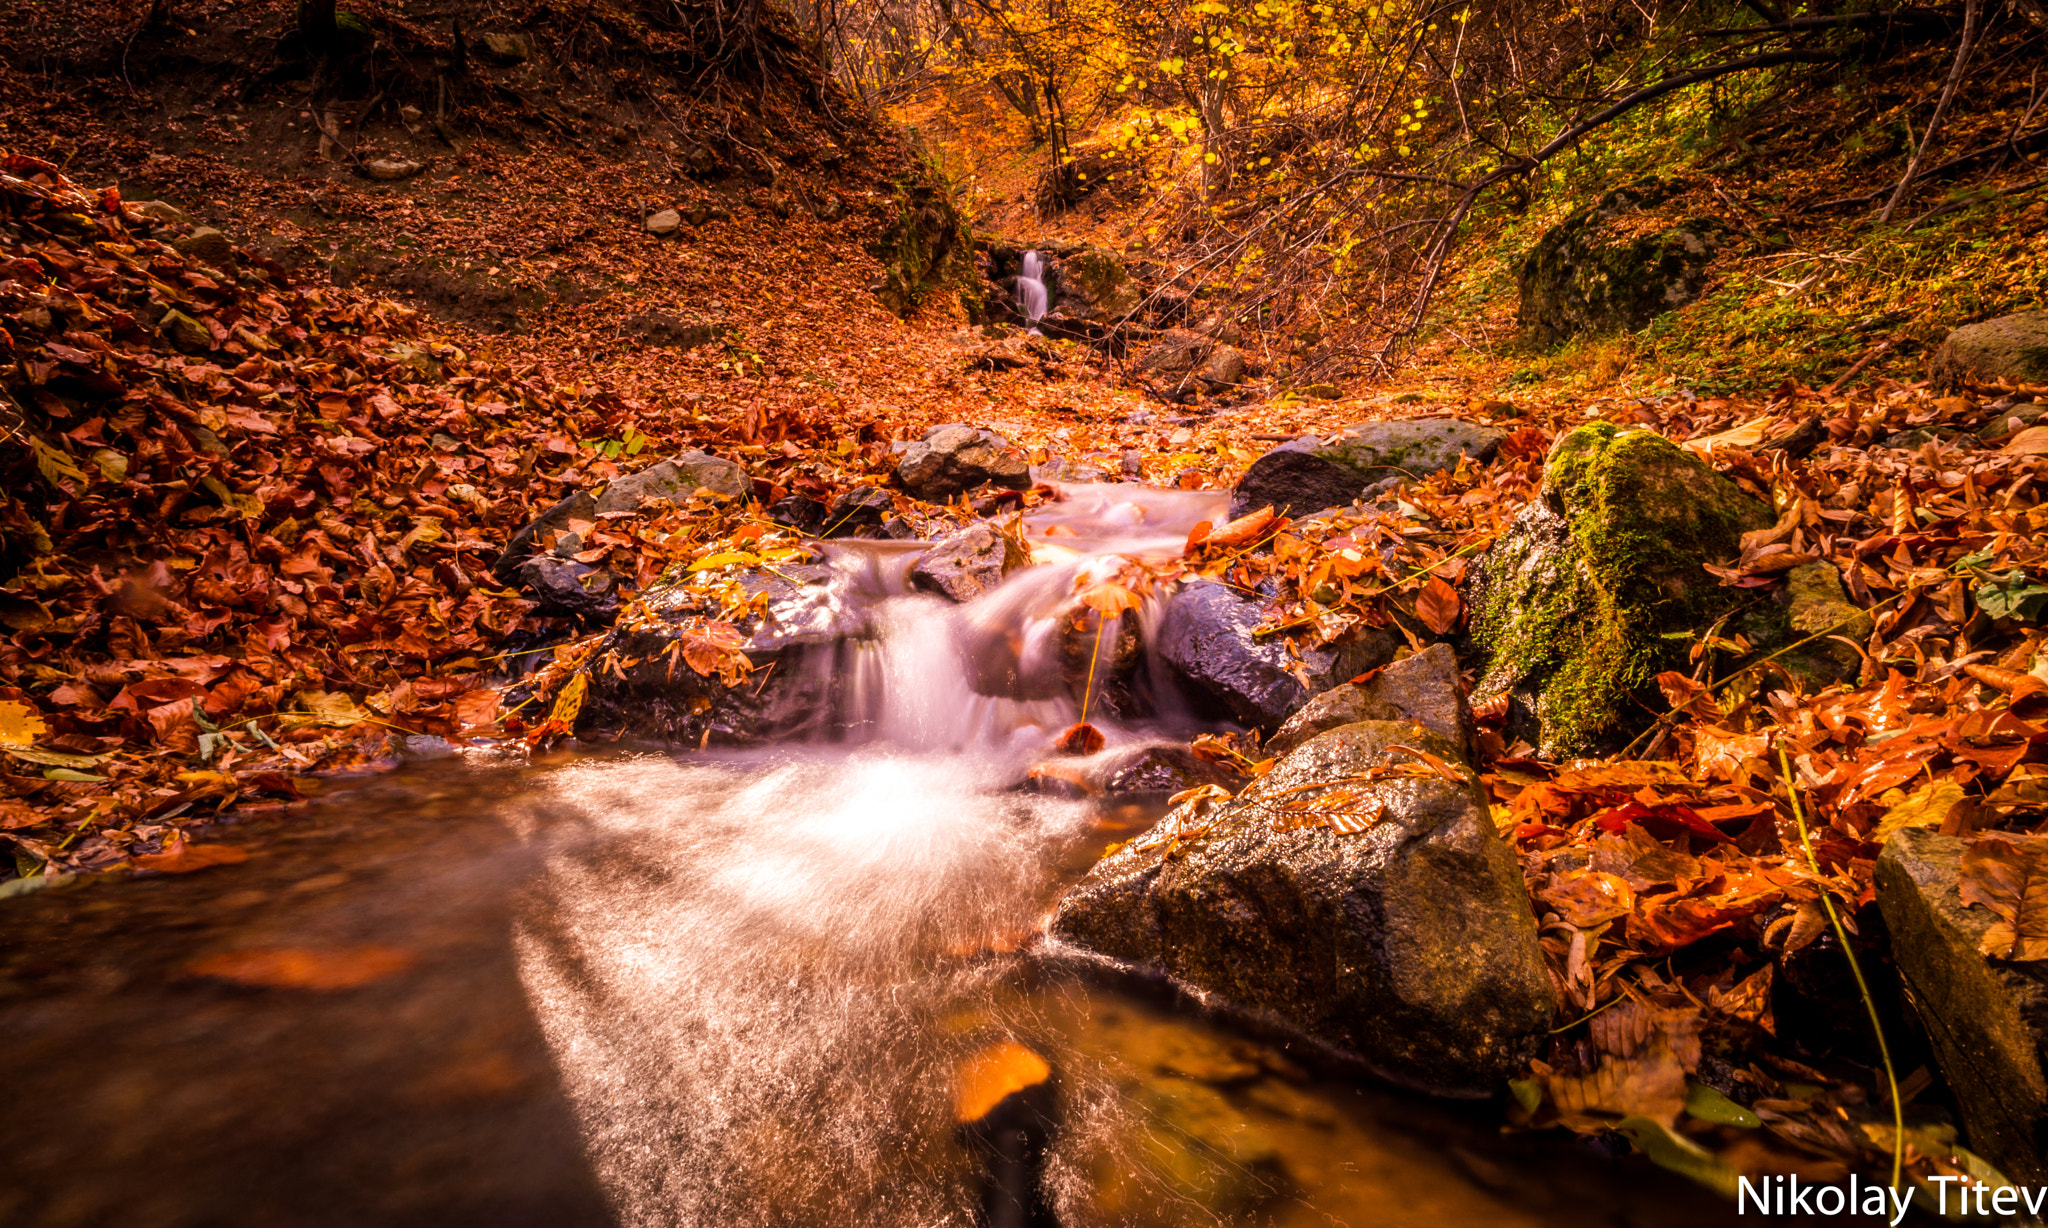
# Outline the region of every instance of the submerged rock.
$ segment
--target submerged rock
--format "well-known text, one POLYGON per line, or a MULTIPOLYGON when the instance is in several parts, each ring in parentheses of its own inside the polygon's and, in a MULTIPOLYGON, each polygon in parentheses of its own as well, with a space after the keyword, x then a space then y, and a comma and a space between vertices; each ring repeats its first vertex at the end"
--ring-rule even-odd
POLYGON ((898 481, 916 497, 940 503, 984 484, 1022 490, 1031 484, 1027 456, 1002 436, 989 430, 964 424, 947 424, 932 428, 922 439, 909 445, 901 457, 896 473, 898 481))
POLYGON ((1182 588, 1167 604, 1157 632, 1157 652, 1196 698, 1233 720, 1271 733, 1311 696, 1386 662, 1392 656, 1395 641, 1384 629, 1368 628, 1356 641, 1343 645, 1301 649, 1291 656, 1283 636, 1257 637, 1252 633, 1264 617, 1261 604, 1213 581, 1198 581, 1182 588))
POLYGON ((2048 310, 2036 310, 2005 316, 1955 329, 1929 359, 1928 378, 1938 390, 1947 391, 1974 380, 2037 384, 2048 383, 2048 310))
POLYGON ((1462 767, 1462 748, 1409 722, 1362 722, 1327 731, 1305 742, 1232 801, 1218 803, 1202 817, 1183 810, 1106 858, 1060 901, 1050 928, 1055 937, 1126 963, 1160 971, 1241 1011, 1282 1023, 1363 1062, 1395 1082, 1444 1096, 1490 1095, 1537 1051, 1556 1012, 1554 989, 1538 948, 1535 922, 1515 857, 1498 835, 1475 777, 1462 767), (1463 779, 1447 780, 1395 747, 1425 751, 1462 768, 1463 779), (1313 817, 1319 800, 1347 824, 1342 832, 1313 817), (1417 772, 1361 782, 1364 773, 1402 764, 1417 772), (1170 858, 1162 855, 1176 823, 1187 830, 1170 858))
MULTIPOLYGON (((1663 707, 1653 681, 1663 670, 1687 668, 1690 642, 1748 599, 1743 591, 1722 586, 1703 566, 1736 557, 1742 533, 1770 525, 1769 508, 1683 450, 1655 433, 1597 423, 1566 433, 1552 449, 1540 492, 1480 561, 1467 598, 1474 642, 1489 658, 1475 695, 1509 697, 1508 731, 1535 744, 1546 757, 1566 757, 1623 743, 1663 707)), ((1730 630, 1764 630, 1734 623, 1730 630)))
POLYGON ((2014 1180, 2027 1185, 2048 1181, 2041 1140, 2048 1137, 2048 1072, 2042 1055, 2048 1052, 2048 969, 2039 963, 1990 961, 1978 952, 1978 943, 1995 918, 1989 910, 1965 906, 1958 891, 1959 863, 1968 841, 1911 827, 1894 835, 1884 846, 1875 874, 1877 896, 1905 993, 1929 1036, 1942 1074, 1953 1091, 1969 1146, 2014 1180))
POLYGON ((1382 667, 1363 682, 1341 684, 1316 696, 1287 720, 1265 746, 1266 751, 1280 756, 1325 730, 1362 721, 1409 720, 1459 747, 1469 747, 1473 731, 1472 715, 1463 690, 1455 656, 1449 645, 1438 643, 1412 656, 1382 667))
POLYGON ((1239 516, 1269 504, 1285 515, 1300 517, 1326 508, 1347 506, 1370 490, 1417 480, 1455 466, 1466 456, 1482 463, 1492 458, 1505 434, 1497 429, 1453 418, 1418 418, 1366 423, 1350 428, 1327 441, 1312 437, 1290 441, 1253 462, 1232 493, 1231 516, 1239 516))
POLYGON ((1021 553, 1000 532, 986 523, 976 523, 938 542, 912 564, 908 577, 912 589, 937 594, 960 604, 971 601, 995 589, 1009 571, 1024 563, 1021 553))

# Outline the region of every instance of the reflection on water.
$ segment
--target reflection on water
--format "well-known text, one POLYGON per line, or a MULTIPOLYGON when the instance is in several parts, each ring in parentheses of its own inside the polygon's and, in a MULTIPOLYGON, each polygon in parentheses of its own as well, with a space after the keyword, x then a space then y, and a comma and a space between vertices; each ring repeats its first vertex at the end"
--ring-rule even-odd
POLYGON ((789 753, 741 759, 609 757, 523 770, 420 766, 301 814, 249 823, 228 835, 255 853, 241 865, 0 902, 0 1067, 15 1108, 0 1117, 0 1223, 43 1225, 545 1224, 902 1226, 970 1223, 980 1177, 951 1117, 954 1073, 965 1057, 1000 1039, 1028 1045, 1054 1067, 1060 1126, 1046 1163, 1045 1186, 1065 1225, 1735 1223, 1730 1209, 1635 1161, 1608 1161, 1563 1138, 1502 1138, 1490 1108, 1440 1105, 1327 1077, 1282 1047, 1241 1037, 1171 1002, 1018 951, 1063 881, 1079 873, 1104 839, 1080 806, 1010 790, 1017 764, 867 750, 841 758, 789 753), (329 990, 238 984, 194 972, 225 951, 353 951, 368 945, 406 950, 413 959, 359 988, 329 990))

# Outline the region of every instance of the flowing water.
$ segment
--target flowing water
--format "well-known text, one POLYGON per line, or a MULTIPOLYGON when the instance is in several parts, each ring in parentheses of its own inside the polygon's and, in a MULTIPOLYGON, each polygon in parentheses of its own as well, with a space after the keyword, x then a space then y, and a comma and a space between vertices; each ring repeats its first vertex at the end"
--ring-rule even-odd
MULTIPOLYGON (((189 875, 118 881, 0 901, 0 1068, 13 1105, 0 1119, 0 1223, 51 1225, 964 1225, 974 1222, 990 1177, 986 1143, 959 1124, 963 1072, 1000 1045, 1028 1048, 1052 1070, 1037 1092, 1054 1128, 1030 1175, 1060 1225, 1728 1223, 1731 1211, 1665 1175, 1558 1138, 1500 1136, 1498 1108, 1434 1103, 1333 1076, 1284 1043, 1238 1035, 1163 989, 1120 980, 1033 942, 1059 890, 1148 817, 1018 787, 1078 707, 1060 641, 1076 586, 1134 556, 1171 551, 1219 497, 1083 486, 1029 524, 1037 564, 966 607, 906 591, 903 556, 880 546, 841 550, 848 591, 874 604, 873 637, 854 665, 867 717, 840 743, 745 752, 564 754, 521 764, 479 750, 418 763, 291 811, 253 812, 217 836, 251 850, 249 861, 189 875)), ((1140 683, 1152 717, 1102 721, 1111 759, 1196 719, 1163 687, 1140 683)))
POLYGON ((1016 283, 1017 307, 1029 330, 1036 331, 1035 326, 1049 309, 1048 290, 1043 278, 1043 257, 1037 250, 1030 250, 1023 253, 1020 273, 1016 283))

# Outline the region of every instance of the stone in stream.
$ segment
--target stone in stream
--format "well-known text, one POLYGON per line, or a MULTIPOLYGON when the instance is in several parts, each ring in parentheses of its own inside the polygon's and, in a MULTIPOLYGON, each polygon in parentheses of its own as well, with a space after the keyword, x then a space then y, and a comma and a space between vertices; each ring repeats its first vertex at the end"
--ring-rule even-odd
POLYGON ((1030 485, 1029 465, 1025 454, 1000 435, 988 429, 959 423, 936 426, 902 452, 896 472, 897 480, 916 497, 940 503, 987 483, 1020 491, 1030 485))
POLYGON ((1463 457, 1482 463, 1492 458, 1505 435, 1497 429, 1453 418, 1416 418, 1364 423, 1348 429, 1328 440, 1308 436, 1285 444, 1253 462, 1233 491, 1230 513, 1234 518, 1270 504, 1281 513, 1298 518, 1326 508, 1347 506, 1374 488, 1384 489, 1455 467, 1463 457))
POLYGON ((1455 655, 1447 644, 1437 643, 1418 653, 1380 668, 1363 682, 1345 683, 1313 697, 1281 726, 1263 749, 1280 756, 1325 730, 1362 721, 1410 720, 1459 747, 1470 746, 1474 721, 1464 693, 1455 655))
POLYGON ((850 538, 873 537, 883 534, 885 521, 894 514, 894 501, 888 492, 873 486, 857 486, 836 494, 826 507, 822 536, 830 538, 850 538))
POLYGON ((1024 554, 990 524, 978 522, 936 543, 913 563, 908 575, 912 589, 936 594, 961 604, 995 590, 1007 573, 1025 562, 1024 554))
POLYGON ((1264 616, 1262 604, 1212 580, 1187 584, 1168 601, 1158 628, 1156 650, 1179 681, 1205 706, 1247 726, 1272 733, 1310 697, 1390 660, 1396 643, 1384 628, 1367 628, 1350 644, 1301 649, 1292 656, 1283 637, 1253 635, 1264 616))
POLYGON ((621 663, 618 672, 604 665, 585 668, 590 685, 576 725, 578 736, 603 740, 626 737, 693 745, 741 746, 826 738, 842 712, 855 641, 871 631, 865 611, 842 599, 840 573, 821 563, 782 563, 773 568, 740 570, 730 577, 747 593, 765 597, 762 607, 739 625, 744 654, 754 668, 736 687, 726 687, 715 673, 700 676, 684 657, 706 614, 699 596, 683 584, 651 588, 599 646, 591 661, 621 663))
POLYGON ((1664 670, 1690 670, 1688 647, 1724 614, 1735 615, 1726 627, 1762 643, 1779 637, 1783 613, 1720 581, 1703 566, 1736 558, 1743 533, 1771 525, 1770 509, 1681 448, 1653 432, 1596 422, 1560 437, 1550 453, 1540 491, 1480 560, 1466 595, 1474 643, 1489 658, 1475 695, 1508 697, 1507 734, 1533 742, 1545 758, 1566 758, 1623 745, 1665 706, 1653 679, 1664 670))
POLYGON ((1300 745, 1234 800, 1176 814, 1107 857, 1061 899, 1051 924, 1052 936, 1132 966, 1165 974, 1228 1007, 1306 1035, 1404 1085, 1442 1096, 1492 1095, 1537 1052, 1556 1013, 1555 991, 1539 950, 1535 920, 1515 856, 1497 833, 1484 795, 1463 759, 1463 748, 1410 722, 1368 721, 1324 731, 1300 745), (1340 809, 1344 832, 1315 820, 1311 807, 1319 798, 1340 809), (1409 750, 1435 755, 1457 774, 1455 781, 1422 764, 1409 750), (1188 833, 1165 858, 1168 834, 1182 825, 1188 833), (1405 773, 1362 782, 1360 776, 1389 767, 1405 773))
POLYGON ((1215 785, 1233 790, 1242 787, 1245 777, 1228 766, 1201 757, 1183 745, 1156 745, 1139 748, 1113 758, 1101 774, 1101 793, 1113 802, 1158 804, 1186 790, 1204 785, 1215 785))
POLYGON ((1999 317, 1953 330, 1929 360, 1928 375, 1936 390, 1949 391, 1972 381, 2035 384, 2048 383, 2048 310, 2035 310, 1999 317))
POLYGON ((1979 953, 1977 944, 1996 917, 1987 909, 1965 906, 1959 893, 1959 863, 1968 841, 1910 827, 1894 835, 1883 848, 1875 873, 1877 898, 1906 997, 1926 1029, 1942 1073, 1954 1093, 1969 1147, 1995 1164, 2008 1178, 2029 1185, 2048 1181, 2043 1142, 2048 1136, 2048 970, 2040 963, 1991 961, 1979 953))
POLYGON ((615 578, 610 571, 551 554, 536 554, 524 560, 515 571, 517 586, 535 598, 543 615, 568 615, 587 625, 603 625, 616 617, 620 607, 615 578))
POLYGON ((494 578, 507 587, 517 587, 521 584, 520 567, 528 559, 541 552, 550 540, 572 532, 573 522, 595 523, 598 513, 596 497, 586 491, 578 491, 557 502, 514 535, 492 568, 494 578))
POLYGON ((751 485, 738 463, 697 450, 692 450, 664 460, 612 482, 597 499, 597 512, 633 511, 653 502, 663 500, 680 505, 702 489, 722 498, 743 498, 751 491, 751 485))

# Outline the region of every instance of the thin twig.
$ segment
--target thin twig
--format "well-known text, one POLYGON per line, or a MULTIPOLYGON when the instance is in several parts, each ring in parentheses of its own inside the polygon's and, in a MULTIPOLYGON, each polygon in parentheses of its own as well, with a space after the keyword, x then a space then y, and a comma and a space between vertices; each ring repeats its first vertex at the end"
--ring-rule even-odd
POLYGON ((1980 0, 1966 0, 1965 23, 1956 54, 1935 110, 1904 175, 1878 218, 1880 227, 1887 223, 1914 183, 1926 154, 1938 136, 1968 61, 1975 48, 1981 10, 1980 0))

